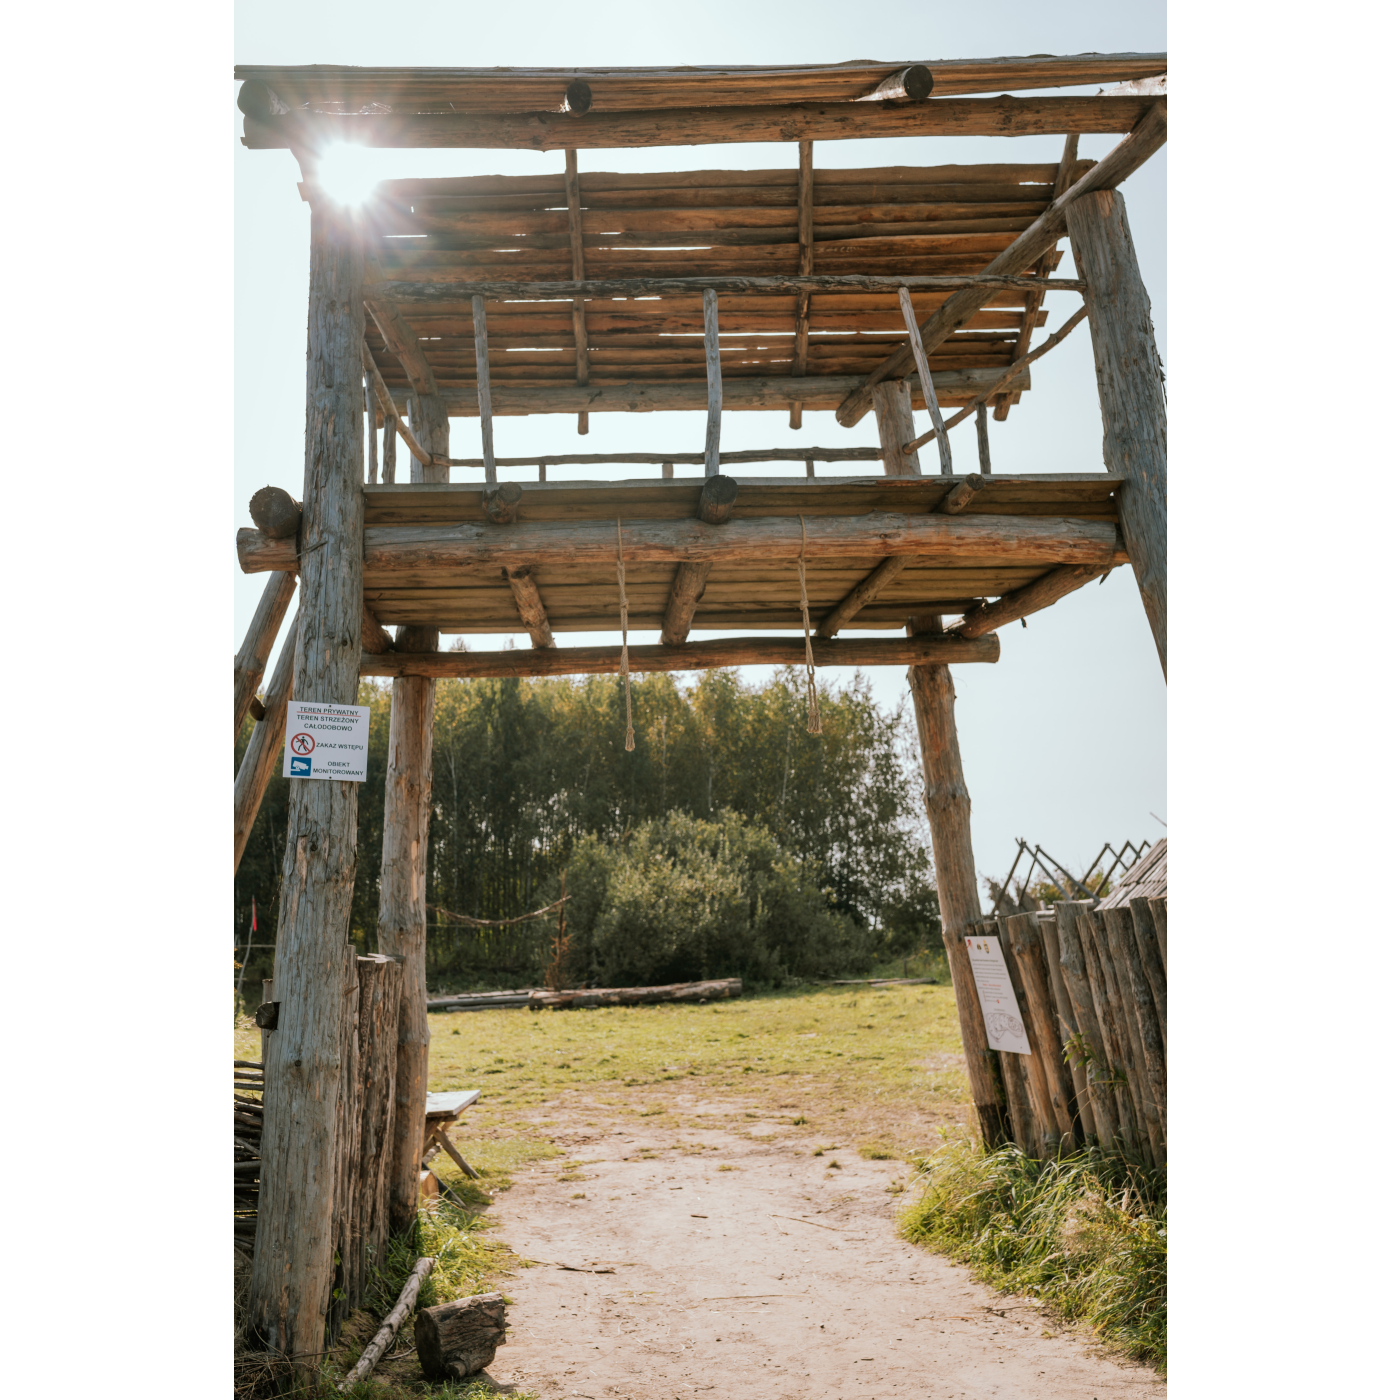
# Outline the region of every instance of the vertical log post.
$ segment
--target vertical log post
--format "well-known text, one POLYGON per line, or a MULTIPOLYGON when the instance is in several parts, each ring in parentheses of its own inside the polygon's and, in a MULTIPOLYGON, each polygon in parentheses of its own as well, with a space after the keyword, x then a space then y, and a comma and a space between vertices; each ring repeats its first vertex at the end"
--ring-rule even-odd
MULTIPOLYGON (((811 276, 814 268, 814 190, 813 145, 812 141, 799 141, 798 204, 798 245, 799 253, 798 276, 811 276)), ((798 292, 792 377, 806 376, 807 367, 811 295, 808 291, 798 292)), ((802 427, 802 403, 793 401, 790 405, 790 428, 796 430, 802 427)))
POLYGON ((1019 971, 1027 1009, 1030 1015, 1037 1058, 1044 1074, 1055 1125, 1065 1148, 1072 1145, 1075 1138, 1073 1083, 1063 1057, 1063 1039, 1059 1030, 1037 913, 1022 913, 1006 919, 1006 929, 1019 971))
POLYGON ((978 404, 976 415, 976 426, 979 460, 979 472, 984 475, 990 475, 992 471, 986 404, 978 404))
POLYGON ((1146 898, 1136 897, 1129 900, 1133 930, 1143 969, 1149 983, 1161 1038, 1164 1057, 1167 1049, 1167 988, 1166 973, 1150 901, 1146 898))
POLYGON ((1004 916, 994 920, 995 934, 1001 945, 1004 960, 1031 1051, 1030 1055, 1017 1057, 1024 1063, 1030 1102, 1036 1122, 1037 1157, 1053 1156, 1064 1140, 1063 1131, 1050 1076, 1046 1073, 1044 1043, 1037 1027, 1037 1018, 1031 1006, 1020 964, 1004 916))
MULTIPOLYGON (((491 400, 488 338, 484 296, 476 295, 471 298, 474 339, 477 393, 486 484, 495 484, 497 480, 491 400)), ((431 455, 437 456, 435 450, 424 445, 431 455)))
MULTIPOLYGON (((401 961, 391 1158, 388 1167, 389 1229, 405 1231, 416 1218, 425 1109, 429 1036, 426 1005, 426 888, 427 842, 431 803, 432 745, 435 681, 424 677, 399 677, 392 686, 377 938, 378 952, 401 961)), ((450 457, 449 424, 445 411, 414 419, 412 426, 425 450, 436 460, 450 457)), ((394 649, 421 652, 438 650, 438 632, 428 627, 398 627, 394 649)), ((449 470, 443 466, 424 467, 414 459, 414 480, 446 482, 449 470)), ((441 406, 440 398, 421 400, 441 406)))
MULTIPOLYGON (((264 1083, 266 1086, 266 1069, 268 1061, 268 1041, 271 1033, 266 1029, 260 1029, 260 1060, 264 1067, 264 1083)), ((262 981, 262 1003, 269 1003, 275 1000, 275 981, 272 977, 262 981)))
POLYGON ((1104 929, 1129 1015, 1134 1018, 1142 1053, 1140 1064, 1144 1090, 1151 1097, 1164 1151, 1167 1137, 1167 1106, 1165 1050, 1149 980, 1143 968, 1134 930, 1132 912, 1125 907, 1102 910, 1104 929))
POLYGON ((1149 899, 1148 903, 1157 937, 1164 978, 1167 973, 1167 898, 1149 899))
POLYGON ((378 456, 377 411, 373 384, 368 375, 365 380, 364 390, 367 436, 367 483, 376 484, 378 480, 378 456))
POLYGON ((360 1252, 356 1190, 360 1155, 361 1115, 358 1033, 359 990, 356 950, 352 943, 344 944, 340 979, 342 995, 341 1070, 337 1110, 336 1174, 334 1208, 335 1257, 331 1291, 327 1300, 328 1337, 333 1342, 343 1322, 360 1302, 353 1281, 360 1252))
POLYGON ((702 294, 707 382, 707 420, 705 442, 705 477, 713 477, 719 473, 719 460, 722 402, 722 383, 717 306, 717 292, 707 287, 702 294))
POLYGON ((384 484, 395 484, 396 472, 396 452, 398 433, 386 418, 386 426, 389 430, 384 433, 382 456, 382 480, 384 484))
MULTIPOLYGON (((580 282, 586 278, 578 166, 576 149, 568 148, 565 152, 566 167, 565 178, 566 201, 568 212, 573 281, 580 282)), ((586 323, 585 299, 575 297, 572 304, 572 318, 576 360, 576 383, 584 387, 589 383, 590 369, 586 323)), ((581 411, 577 417, 577 433, 585 436, 589 430, 589 414, 581 411)))
MULTIPOLYGON (((975 932, 982 918, 970 831, 971 802, 964 779, 954 717, 955 692, 948 664, 928 664, 910 667, 908 675, 921 751, 925 786, 924 795, 930 827, 943 940, 954 990, 970 1087, 984 1142, 990 1147, 1005 1141, 1007 1131, 990 1065, 990 1051, 964 937, 975 932)), ((929 617, 912 622, 910 633, 941 630, 941 618, 929 617)))
MULTIPOLYGON (((1038 915, 1038 925, 1052 992, 1063 1038, 1067 1043, 1077 1036, 1081 1045, 1087 1040, 1081 1028, 1081 1021, 1070 992, 1061 961, 1060 916, 1058 903, 1053 914, 1038 915)), ((1089 1089, 1088 1071, 1082 1056, 1069 1053, 1069 1070, 1074 1088, 1075 1102, 1083 1138, 1088 1141, 1099 1140, 1100 1136, 1093 1099, 1089 1089)), ((1106 1142, 1112 1139, 1112 1128, 1102 1138, 1106 1142)))
POLYGON ((1090 988, 1095 1019, 1104 1042, 1100 1073, 1111 1087, 1118 1125, 1118 1136, 1124 1150, 1132 1155, 1147 1156, 1149 1151, 1144 1136, 1145 1122, 1138 1112, 1134 1093, 1127 1071, 1128 1053, 1125 1049, 1121 1031, 1108 990, 1094 937, 1091 912, 1087 904, 1082 904, 1075 925, 1085 976, 1090 988))
POLYGON ((882 381, 873 391, 873 404, 885 475, 906 477, 922 475, 918 452, 905 454, 902 446, 916 437, 909 386, 904 379, 882 381))
MULTIPOLYGON (((333 1212, 344 1008, 343 969, 356 862, 357 785, 351 781, 293 778, 291 786, 276 943, 279 1020, 265 1059, 263 1162, 248 1311, 250 1332, 268 1349, 286 1355, 304 1372, 315 1372, 323 1348, 334 1244, 333 1212)), ((312 203, 301 575, 296 674, 301 697, 340 705, 356 702, 361 646, 364 439, 361 352, 364 335, 363 251, 358 232, 346 218, 319 202, 312 203)))
POLYGON ((1153 331, 1150 302, 1141 279, 1121 192, 1101 189, 1072 202, 1066 209, 1068 230, 1079 276, 1086 282, 1085 300, 1091 332, 1103 423, 1103 455, 1107 469, 1126 478, 1116 493, 1120 525, 1165 676, 1167 671, 1167 431, 1163 374, 1153 331))

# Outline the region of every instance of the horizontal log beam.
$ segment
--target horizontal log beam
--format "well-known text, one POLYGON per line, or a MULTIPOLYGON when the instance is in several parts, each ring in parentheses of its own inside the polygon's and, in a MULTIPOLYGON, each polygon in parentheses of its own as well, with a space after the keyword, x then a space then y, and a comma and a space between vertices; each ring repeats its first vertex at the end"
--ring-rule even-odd
POLYGON ((902 287, 921 292, 954 291, 977 287, 993 292, 1084 291, 1084 283, 1079 279, 988 274, 907 276, 832 275, 744 276, 598 279, 524 282, 464 280, 458 281, 430 281, 386 280, 373 288, 376 301, 407 305, 431 306, 460 303, 468 306, 473 296, 517 300, 572 299, 578 297, 634 298, 664 295, 698 295, 708 287, 723 295, 823 292, 897 291, 902 287))
POLYGON ((948 632, 974 639, 993 633, 995 629, 1048 607, 1070 593, 1108 572, 1108 568, 1097 566, 1064 566, 1054 569, 1025 587, 970 612, 948 632))
MULTIPOLYGON (((362 657, 361 675, 380 677, 425 676, 441 679, 547 676, 620 673, 621 647, 603 646, 483 652, 393 653, 382 657, 367 653, 362 657)), ((819 667, 838 666, 913 665, 929 663, 997 662, 1000 640, 993 635, 974 640, 947 634, 907 638, 812 641, 813 661, 819 667)), ((684 671, 744 665, 803 665, 806 650, 802 638, 753 637, 714 639, 677 645, 628 646, 628 665, 631 672, 684 671)))
MULTIPOLYGON (((1066 230, 1066 208, 1076 200, 1093 191, 1115 188, 1145 163, 1167 140, 1167 99, 1155 97, 1129 135, 1064 193, 984 269, 984 274, 1018 274, 1052 249, 1066 230)), ((973 288, 952 294, 919 328, 926 357, 982 308, 987 298, 981 290, 973 288)), ((888 357, 837 410, 837 422, 851 428, 872 407, 874 386, 887 379, 907 376, 914 363, 911 348, 905 347, 888 357)), ((1012 391, 1012 386, 1003 386, 1002 392, 1012 391)))
POLYGON ((947 98, 903 103, 847 102, 675 108, 647 111, 591 111, 585 115, 564 112, 389 114, 269 114, 264 120, 246 115, 244 144, 251 149, 308 148, 315 151, 339 141, 368 146, 407 149, 459 148, 551 150, 620 148, 909 136, 993 136, 1128 133, 1156 97, 1114 96, 947 98))
MULTIPOLYGON (((645 381, 616 385, 578 385, 565 383, 543 388, 514 388, 505 383, 492 386, 492 417, 555 413, 607 412, 702 411, 708 408, 707 384, 702 380, 690 381, 645 381)), ((787 410, 791 402, 801 402, 810 409, 834 409, 865 381, 861 375, 827 375, 796 378, 734 378, 725 382, 724 411, 787 410)), ((977 395, 1004 373, 998 369, 932 371, 931 378, 940 403, 960 404, 977 395)), ((475 387, 440 387, 439 395, 451 417, 476 417, 479 412, 475 387)), ((1024 392, 1031 386, 1029 371, 1022 370, 1010 387, 1024 392)), ((910 390, 919 389, 915 380, 910 390)))
MULTIPOLYGON (((497 465, 510 467, 619 464, 655 465, 704 465, 705 453, 623 453, 559 454, 495 459, 497 465)), ((819 461, 828 462, 881 460, 879 448, 798 448, 794 449, 757 449, 720 453, 720 465, 784 461, 819 461)), ((482 467, 485 461, 480 457, 449 459, 449 466, 482 467)))
MULTIPOLYGON (((1071 564, 1105 566, 1127 560, 1114 522, 1054 517, 916 515, 873 511, 860 516, 815 516, 806 520, 806 560, 882 557, 904 554, 934 557, 952 566, 1020 566, 1071 564)), ((367 576, 419 571, 495 570, 526 565, 613 564, 619 552, 618 522, 565 520, 521 523, 506 529, 494 525, 376 526, 364 531, 364 568, 367 576)), ((698 520, 622 520, 621 549, 627 563, 708 563, 797 561, 803 550, 803 528, 796 515, 739 519, 717 526, 698 520)), ((238 531, 238 555, 243 572, 297 571, 296 541, 269 539, 253 529, 238 531)))

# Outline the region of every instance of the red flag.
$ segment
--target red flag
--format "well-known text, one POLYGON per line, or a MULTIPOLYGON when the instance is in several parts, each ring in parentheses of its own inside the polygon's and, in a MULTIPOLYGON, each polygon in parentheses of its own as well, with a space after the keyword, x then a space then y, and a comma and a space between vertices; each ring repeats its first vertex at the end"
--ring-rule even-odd
POLYGON ((252 930, 255 934, 257 930, 257 920, 256 899, 251 900, 252 906, 252 930))

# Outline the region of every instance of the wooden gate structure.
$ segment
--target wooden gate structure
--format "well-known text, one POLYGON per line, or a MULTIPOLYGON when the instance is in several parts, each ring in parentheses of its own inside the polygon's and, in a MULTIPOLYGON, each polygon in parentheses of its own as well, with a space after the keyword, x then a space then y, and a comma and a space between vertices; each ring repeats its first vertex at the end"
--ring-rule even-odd
MULTIPOLYGON (((909 666, 943 923, 973 1097, 986 1138, 1006 1133, 962 935, 981 921, 950 666, 998 659, 996 630, 1130 561, 1166 675, 1165 407, 1159 358, 1118 185, 1166 142, 1165 53, 772 68, 558 69, 237 68, 247 148, 292 150, 311 225, 305 472, 301 506, 237 535, 241 568, 273 575, 236 668, 236 724, 242 721, 298 578, 295 641, 270 681, 236 791, 236 862, 282 742, 287 697, 353 704, 361 675, 393 677, 378 952, 404 961, 388 1192, 400 1228, 414 1212, 426 1083, 425 882, 435 678, 661 670, 774 663, 909 666), (1006 476, 991 471, 989 430, 1031 386, 1028 365, 1087 315, 1103 415, 1105 472, 1006 476), (565 175, 388 180, 360 207, 337 205, 317 179, 327 148, 337 141, 396 148, 464 147, 566 151, 565 175), (496 457, 495 422, 541 413, 578 415, 678 409, 706 414, 703 451, 496 457), (813 145, 828 138, 1048 134, 1066 137, 1060 162, 822 170, 813 145), (796 161, 786 169, 621 175, 579 170, 579 150, 758 141, 796 144, 796 161), (843 427, 874 411, 881 447, 720 452, 721 411, 784 409, 797 429, 804 409, 832 409, 843 427), (623 625, 661 630, 660 646, 567 648, 557 634, 615 628, 624 597, 623 625), (527 631, 532 648, 496 653, 439 651, 439 633, 527 631), (549 466, 596 462, 659 466, 650 480, 549 481, 549 466), (1048 289, 1080 292, 1084 306, 1038 350, 1029 349, 1048 289), (978 471, 955 476, 946 428, 970 414, 977 418, 978 471), (483 457, 450 457, 449 419, 480 417, 483 457), (721 466, 805 459, 806 478, 722 475, 721 466), (1077 159, 1080 134, 1123 136, 1102 161, 1077 159), (814 463, 878 461, 882 475, 815 475, 814 463), (539 483, 498 482, 500 466, 537 466, 539 483), (692 641, 692 631, 754 629, 750 638, 692 641), (1054 277, 1068 233, 1079 277, 1054 277), (1045 89, 1102 85, 1099 95, 1040 95, 1045 89), (890 637, 840 639, 852 624, 890 637)), ((343 988, 356 835, 356 784, 292 779, 277 939, 277 1030, 268 1036, 262 1170, 251 1321, 266 1347, 305 1360, 322 1352, 337 1237, 330 1214, 348 998, 343 988)))

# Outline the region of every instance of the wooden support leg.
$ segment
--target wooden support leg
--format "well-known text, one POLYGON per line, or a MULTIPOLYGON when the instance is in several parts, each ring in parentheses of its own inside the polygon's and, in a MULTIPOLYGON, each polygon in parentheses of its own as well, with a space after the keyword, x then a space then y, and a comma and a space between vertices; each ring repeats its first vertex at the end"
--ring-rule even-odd
POLYGON ((912 666, 908 673, 923 761, 926 806, 930 824, 944 945, 954 989, 969 1081, 984 1142, 991 1147, 1006 1140, 1006 1123, 996 1092, 986 1034, 969 959, 962 939, 969 932, 975 933, 982 916, 970 832, 970 800, 964 780, 954 718, 955 695, 950 668, 945 663, 912 666))
POLYGON ((979 459, 979 471, 985 475, 990 475, 992 471, 986 404, 978 404, 976 415, 976 425, 979 459))
POLYGON ((1103 447, 1105 467, 1126 477, 1116 494, 1121 528, 1165 676, 1167 669, 1167 429, 1163 376, 1152 324, 1150 302, 1141 279, 1121 194, 1112 189, 1090 193, 1067 206, 1066 215, 1076 266, 1087 285, 1085 301, 1091 331, 1104 430, 1103 447))
POLYGON ((256 724, 235 778, 234 808, 235 812, 235 874, 239 866, 270 777, 281 761, 288 701, 292 693, 299 623, 299 612, 293 623, 266 691, 263 716, 256 724))
POLYGON ((909 387, 905 380, 886 380, 876 386, 873 393, 873 403, 885 472, 889 476, 920 476, 921 472, 918 452, 905 454, 902 446, 916 437, 909 387))
POLYGON ((267 583, 244 642, 235 658, 235 741, 251 705, 287 608, 295 592, 296 575, 285 573, 273 573, 267 583))
POLYGON ((704 336, 707 376, 707 421, 705 443, 705 477, 713 477, 719 473, 719 458, 722 402, 722 381, 719 342, 717 296, 713 290, 706 288, 702 295, 704 318, 704 336))
MULTIPOLYGON (((811 276, 814 268, 814 187, 813 142, 799 140, 798 203, 799 276, 811 276)), ((807 370, 810 312, 810 292, 804 291, 798 293, 792 377, 805 377, 807 370)), ((797 430, 802 427, 802 403, 795 402, 790 405, 790 429, 797 430)))
MULTIPOLYGON (((277 934, 278 1026, 269 1041, 264 1099, 263 1164, 248 1311, 250 1330, 265 1348, 290 1356, 304 1372, 316 1373, 324 1341, 334 1250, 333 1185, 339 1136, 342 1037, 346 1003, 343 974, 356 861, 357 784, 350 781, 293 778, 291 785, 277 934)), ((319 204, 311 205, 310 293, 303 504, 300 620, 295 671, 303 693, 331 703, 354 704, 358 692, 361 624, 364 448, 361 349, 364 334, 363 251, 357 232, 319 204)))

